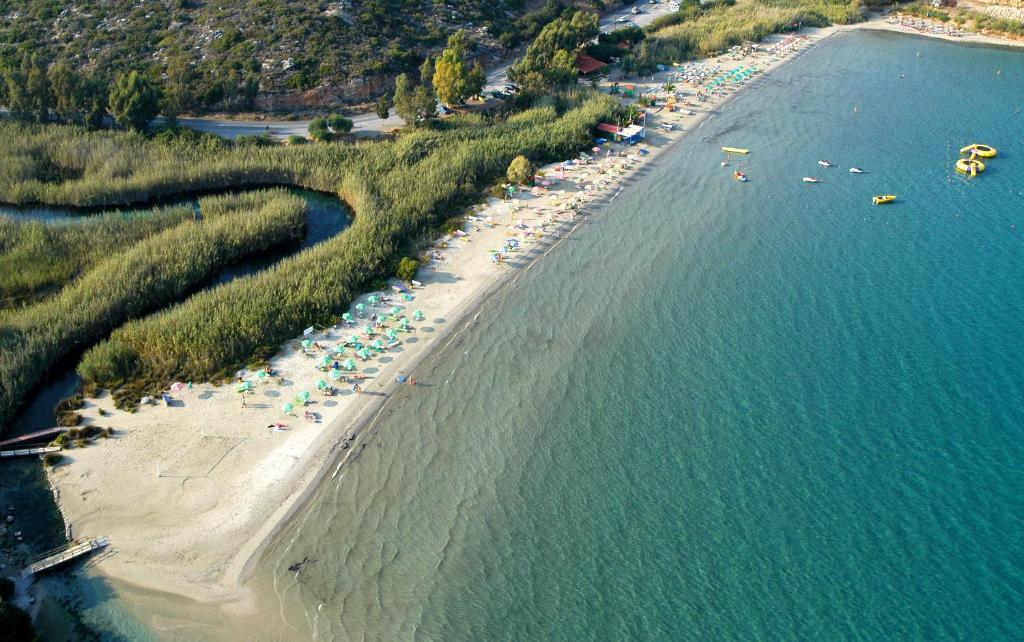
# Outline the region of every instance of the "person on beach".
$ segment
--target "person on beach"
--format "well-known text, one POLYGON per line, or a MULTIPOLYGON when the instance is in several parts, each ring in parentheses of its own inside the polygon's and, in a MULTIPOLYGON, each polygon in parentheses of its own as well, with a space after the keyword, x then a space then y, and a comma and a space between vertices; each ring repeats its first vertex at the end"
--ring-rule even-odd
POLYGON ((361 393, 361 388, 359 384, 355 383, 352 387, 352 391, 357 395, 361 393))
POLYGON ((414 377, 410 377, 408 381, 409 384, 412 385, 416 385, 416 378, 414 377))

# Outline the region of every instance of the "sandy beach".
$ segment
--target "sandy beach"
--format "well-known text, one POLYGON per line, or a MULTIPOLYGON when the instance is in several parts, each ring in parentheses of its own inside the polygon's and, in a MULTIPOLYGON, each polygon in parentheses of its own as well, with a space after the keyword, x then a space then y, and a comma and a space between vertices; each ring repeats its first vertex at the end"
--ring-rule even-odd
MULTIPOLYGON (((368 429, 396 386, 409 384, 421 359, 473 323, 473 311, 561 241, 627 184, 631 174, 651 163, 728 103, 741 90, 832 34, 849 29, 867 28, 919 33, 916 29, 878 19, 857 25, 804 31, 798 38, 777 36, 749 55, 730 54, 694 63, 711 68, 757 67, 745 84, 736 84, 701 101, 695 97, 696 86, 672 80, 685 95, 670 113, 662 100, 648 113, 646 141, 630 148, 618 144, 592 152, 592 159, 543 167, 543 188, 516 193, 510 200, 493 198, 469 212, 463 230, 436 242, 412 289, 365 293, 350 310, 355 321, 296 337, 270 362, 275 375, 261 379, 247 370, 238 374, 254 388, 242 398, 234 385, 197 384, 170 393, 171 403, 141 406, 135 414, 116 410, 109 396, 88 400, 81 412, 85 423, 115 428, 114 436, 66 453, 65 461, 49 473, 60 509, 72 538, 107 536, 112 544, 95 569, 115 580, 244 611, 252 606, 241 584, 277 532, 304 504, 322 477, 332 475, 365 446, 368 429), (365 344, 380 338, 387 346, 364 361, 345 345, 353 334, 365 344), (341 377, 362 376, 358 395, 344 378, 331 379, 333 363, 354 359, 357 367, 341 377), (363 332, 375 315, 386 315, 371 337, 363 332), (316 388, 321 378, 339 392, 328 396, 316 388), (311 393, 308 406, 293 401, 302 392, 311 393), (402 331, 401 318, 409 318, 410 331, 402 331), (282 409, 289 401, 296 406, 290 415, 282 409), (345 351, 335 360, 335 349, 341 345, 345 351), (327 371, 318 369, 328 355, 327 371), (303 339, 316 344, 304 349, 303 339)), ((668 71, 640 81, 627 80, 639 93, 656 90, 670 80, 668 71)), ((959 37, 925 33, 959 42, 1017 44, 978 35, 959 37)), ((417 394, 431 395, 430 387, 444 382, 418 381, 417 394)))

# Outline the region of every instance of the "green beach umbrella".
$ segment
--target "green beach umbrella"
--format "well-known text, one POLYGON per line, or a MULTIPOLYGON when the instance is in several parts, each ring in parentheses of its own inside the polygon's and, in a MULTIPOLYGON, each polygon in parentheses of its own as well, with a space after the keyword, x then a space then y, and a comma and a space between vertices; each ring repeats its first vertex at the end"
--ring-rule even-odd
POLYGON ((410 294, 403 294, 403 300, 408 302, 414 300, 414 296, 410 294))
POLYGON ((303 404, 309 400, 311 395, 308 391, 304 391, 295 397, 296 401, 303 404))
POLYGON ((351 323, 355 320, 352 314, 348 312, 346 312, 342 314, 342 319, 346 322, 351 323))
POLYGON ((339 344, 334 347, 334 353, 337 355, 343 355, 344 353, 345 347, 343 344, 339 344))
POLYGON ((374 349, 381 351, 383 351, 385 348, 384 342, 380 339, 376 339, 371 345, 374 349))
POLYGON ((255 374, 256 377, 261 380, 266 378, 267 377, 267 373, 265 369, 259 369, 255 374))
POLYGON ((370 356, 370 351, 366 348, 364 347, 357 351, 358 356, 359 356, 365 360, 369 358, 370 356))
POLYGON ((326 381, 323 379, 319 379, 316 383, 316 387, 321 390, 326 389, 327 385, 326 381))
POLYGON ((418 310, 413 312, 413 320, 418 321, 422 321, 426 318, 422 311, 418 310))
POLYGON ((282 409, 286 414, 291 414, 294 409, 294 404, 293 404, 289 402, 287 403, 283 404, 282 409))
POLYGON ((354 359, 348 358, 342 363, 342 367, 350 371, 356 369, 356 363, 354 359))
POLYGON ((375 304, 379 301, 379 297, 376 295, 372 295, 368 297, 368 299, 369 303, 374 304, 375 304))
POLYGON ((247 392, 252 389, 252 384, 246 381, 241 383, 236 387, 236 391, 242 393, 247 392))
POLYGON ((330 355, 324 355, 321 360, 321 365, 324 366, 330 365, 332 358, 330 355))
POLYGON ((388 329, 386 333, 387 338, 392 341, 397 339, 397 334, 396 330, 392 328, 393 329, 388 329))
POLYGON ((390 314, 396 316, 401 313, 401 308, 396 306, 393 306, 390 310, 390 314))
POLYGON ((348 343, 357 344, 360 342, 360 338, 356 335, 351 335, 348 340, 348 343))
POLYGON ((366 326, 363 331, 365 335, 370 336, 374 335, 374 328, 370 326, 366 326))
POLYGON ((365 309, 366 305, 362 303, 358 303, 355 307, 358 314, 362 315, 362 314, 365 309))
POLYGON ((329 374, 329 378, 333 381, 337 381, 341 379, 343 375, 340 369, 332 369, 329 374))
POLYGON ((409 323, 409 321, 408 317, 402 317, 399 321, 400 326, 404 327, 408 327, 409 323))
POLYGON ((313 343, 310 339, 306 339, 301 342, 301 346, 305 349, 310 349, 313 343))

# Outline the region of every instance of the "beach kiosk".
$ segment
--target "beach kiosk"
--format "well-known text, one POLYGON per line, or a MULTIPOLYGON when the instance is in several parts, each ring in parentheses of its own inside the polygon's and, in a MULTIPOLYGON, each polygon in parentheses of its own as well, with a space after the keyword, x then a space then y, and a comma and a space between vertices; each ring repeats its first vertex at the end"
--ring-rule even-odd
POLYGON ((616 125, 608 123, 599 123, 596 127, 597 130, 604 133, 610 134, 615 142, 622 142, 628 145, 634 144, 645 138, 645 126, 633 124, 625 127, 620 127, 616 125))

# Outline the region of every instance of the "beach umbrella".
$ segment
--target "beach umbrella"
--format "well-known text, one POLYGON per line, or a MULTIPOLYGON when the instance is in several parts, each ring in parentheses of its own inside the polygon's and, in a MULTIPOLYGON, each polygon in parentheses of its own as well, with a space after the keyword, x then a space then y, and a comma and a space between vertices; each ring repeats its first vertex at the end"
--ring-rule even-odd
POLYGON ((396 316, 401 313, 401 308, 397 306, 393 306, 390 310, 390 314, 396 316))
POLYGON ((368 298, 369 303, 374 305, 379 302, 379 297, 376 295, 370 295, 368 298))
POLYGON ((285 403, 282 407, 283 412, 287 414, 291 414, 294 409, 294 404, 287 402, 289 403, 285 403))
POLYGON ((374 349, 381 351, 385 349, 384 341, 380 339, 376 339, 371 345, 374 349))
POLYGON ((345 322, 349 323, 353 323, 354 322, 354 318, 352 314, 348 312, 346 312, 342 314, 342 318, 345 322))
POLYGON ((339 344, 335 346, 334 351, 335 355, 340 355, 344 354, 345 349, 344 345, 339 343, 339 344))
POLYGON ((300 403, 305 403, 309 400, 311 395, 308 391, 304 391, 295 397, 296 401, 300 403))
POLYGON ((399 320, 400 326, 404 327, 408 327, 409 323, 409 321, 408 317, 403 317, 399 320))
POLYGON ((236 392, 244 393, 250 391, 252 387, 251 383, 246 381, 239 384, 236 388, 236 392))
POLYGON ((356 363, 354 359, 348 358, 342 363, 342 367, 347 370, 351 371, 356 368, 356 363))
POLYGON ((348 340, 348 343, 357 344, 359 344, 360 340, 360 338, 356 335, 351 335, 348 340))
POLYGON ((408 302, 414 300, 414 296, 410 294, 403 294, 403 300, 408 302))
POLYGON ((301 342, 301 346, 305 349, 308 349, 312 347, 313 342, 308 339, 306 339, 301 342))
POLYGON ((364 311, 366 306, 362 303, 358 303, 355 307, 358 314, 361 315, 364 311))
POLYGON ((332 358, 330 355, 324 355, 321 360, 321 366, 327 366, 331 364, 332 358))
POLYGON ((368 336, 372 336, 374 334, 374 330, 372 326, 366 326, 363 331, 364 334, 368 336))
POLYGON ((327 385, 326 381, 323 379, 319 379, 316 383, 316 387, 321 390, 326 389, 327 385))
POLYGON ((415 310, 413 314, 413 320, 418 321, 422 321, 426 318, 423 312, 419 310, 415 310))
POLYGON ((385 335, 389 338, 388 339, 393 341, 397 339, 397 333, 395 329, 388 329, 385 335))
POLYGON ((266 370, 264 369, 259 369, 255 374, 256 378, 260 380, 261 380, 265 379, 268 375, 266 370))
POLYGON ((329 374, 329 378, 333 381, 337 381, 341 379, 343 375, 342 374, 341 370, 337 369, 332 369, 329 374))
POLYGON ((366 348, 364 347, 357 351, 358 356, 359 356, 364 360, 365 360, 369 359, 370 355, 370 351, 366 348))

